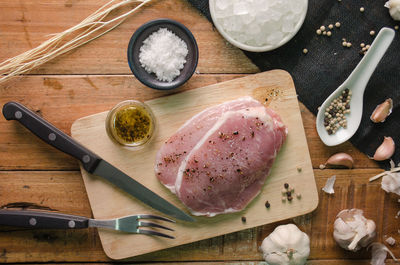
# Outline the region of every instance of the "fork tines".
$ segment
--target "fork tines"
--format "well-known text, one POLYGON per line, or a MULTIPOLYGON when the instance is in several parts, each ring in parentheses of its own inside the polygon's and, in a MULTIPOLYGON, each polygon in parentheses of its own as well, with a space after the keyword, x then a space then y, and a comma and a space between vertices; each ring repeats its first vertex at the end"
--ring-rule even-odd
MULTIPOLYGON (((167 230, 171 231, 175 231, 174 230, 165 226, 156 223, 150 222, 143 222, 139 219, 153 219, 160 220, 168 222, 175 223, 175 221, 161 216, 149 215, 139 215, 137 216, 138 220, 138 228, 141 227, 153 227, 167 230)), ((157 231, 149 230, 137 229, 138 233, 143 234, 154 235, 172 239, 176 238, 174 237, 157 231)))

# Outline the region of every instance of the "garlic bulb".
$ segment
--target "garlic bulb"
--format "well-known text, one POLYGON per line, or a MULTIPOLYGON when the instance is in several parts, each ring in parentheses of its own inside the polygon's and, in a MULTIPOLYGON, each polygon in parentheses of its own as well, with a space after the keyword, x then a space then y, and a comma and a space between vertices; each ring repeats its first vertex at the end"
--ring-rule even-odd
POLYGON ((367 219, 363 216, 363 211, 359 209, 345 209, 340 212, 337 216, 337 218, 334 223, 334 231, 333 235, 336 242, 343 248, 347 250, 356 251, 360 249, 361 247, 365 247, 373 241, 375 237, 376 233, 375 231, 376 227, 374 221, 367 219))
POLYGON ((301 265, 305 264, 309 255, 310 251, 310 241, 308 235, 303 232, 299 230, 297 226, 293 224, 279 225, 269 236, 264 239, 260 248, 262 250, 264 259, 268 265, 301 265))
POLYGON ((394 20, 396 20, 400 21, 400 0, 390 0, 385 3, 385 7, 389 8, 389 12, 391 16, 394 20))

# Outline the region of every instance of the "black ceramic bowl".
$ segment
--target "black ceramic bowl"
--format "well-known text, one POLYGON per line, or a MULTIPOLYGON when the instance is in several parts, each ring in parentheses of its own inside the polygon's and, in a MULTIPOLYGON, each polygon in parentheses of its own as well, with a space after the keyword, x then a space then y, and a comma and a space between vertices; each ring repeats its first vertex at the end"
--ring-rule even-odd
POLYGON ((164 90, 172 89, 180 86, 186 82, 193 74, 196 68, 198 61, 198 47, 195 39, 193 35, 185 26, 180 23, 170 19, 156 19, 148 22, 139 27, 135 33, 131 37, 128 48, 128 62, 131 70, 138 80, 147 86, 155 89, 164 90), (139 51, 145 39, 154 32, 159 30, 159 28, 166 28, 182 39, 187 44, 188 52, 184 66, 184 68, 180 70, 180 75, 175 78, 172 82, 161 81, 156 78, 155 74, 147 72, 141 65, 139 61, 139 51))

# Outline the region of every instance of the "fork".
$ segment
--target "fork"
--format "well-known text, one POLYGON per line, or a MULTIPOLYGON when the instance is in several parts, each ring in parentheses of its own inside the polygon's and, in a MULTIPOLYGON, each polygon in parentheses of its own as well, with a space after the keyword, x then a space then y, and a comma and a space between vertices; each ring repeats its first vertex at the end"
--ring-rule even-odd
POLYGON ((142 219, 152 219, 175 223, 173 220, 159 216, 146 214, 136 215, 131 215, 119 218, 102 220, 89 218, 81 216, 63 214, 43 211, 21 210, 10 210, 0 210, 0 225, 15 226, 19 227, 32 228, 59 229, 81 229, 90 227, 103 228, 121 231, 129 233, 144 234, 157 236, 174 239, 174 237, 157 231, 155 230, 141 229, 143 227, 166 229, 164 230, 175 231, 172 229, 153 222, 143 222, 142 219))

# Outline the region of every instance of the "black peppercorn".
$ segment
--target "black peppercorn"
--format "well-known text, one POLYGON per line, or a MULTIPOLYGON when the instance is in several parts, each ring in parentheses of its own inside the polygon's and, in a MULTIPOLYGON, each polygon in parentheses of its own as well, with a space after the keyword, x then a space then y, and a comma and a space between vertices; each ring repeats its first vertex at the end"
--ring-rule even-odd
POLYGON ((241 216, 241 220, 244 224, 246 221, 246 217, 244 215, 242 218, 241 216))
POLYGON ((287 200, 288 198, 288 201, 292 201, 293 199, 293 197, 292 196, 288 196, 287 200))
POLYGON ((288 189, 289 188, 289 184, 287 183, 285 183, 284 186, 285 189, 288 189))
POLYGON ((266 200, 265 206, 266 208, 270 208, 270 203, 267 201, 266 200))

